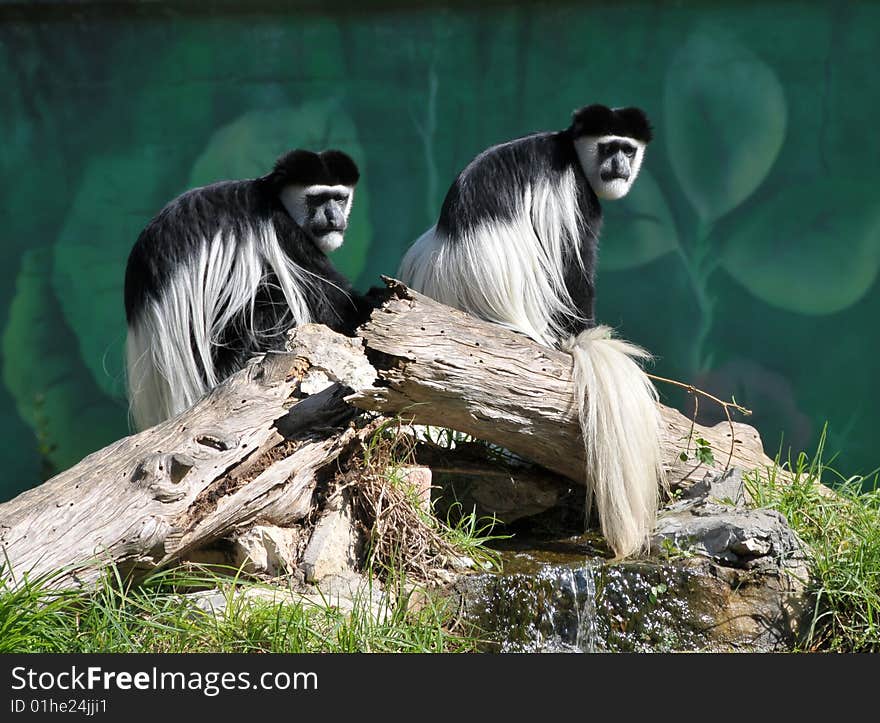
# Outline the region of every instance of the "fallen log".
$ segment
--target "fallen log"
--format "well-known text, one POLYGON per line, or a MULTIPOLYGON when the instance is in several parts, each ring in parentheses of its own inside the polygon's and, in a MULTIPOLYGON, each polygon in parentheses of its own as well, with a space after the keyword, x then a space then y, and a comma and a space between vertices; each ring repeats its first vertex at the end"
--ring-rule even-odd
MULTIPOLYGON (((359 408, 391 414, 402 414, 419 424, 452 428, 500 446, 580 484, 584 485, 584 451, 573 402, 570 355, 540 346, 520 334, 480 320, 414 292, 398 282, 388 280, 392 295, 358 332, 377 371, 377 384, 357 390, 346 399, 359 408)), ((709 428, 695 423, 675 409, 660 404, 664 427, 665 465, 671 484, 686 484, 701 479, 708 469, 724 470, 732 444, 731 465, 753 470, 773 464, 764 452, 758 431, 746 424, 723 422, 709 428), (679 455, 698 437, 705 439, 713 449, 715 461, 710 465, 695 464, 692 459, 682 460, 679 455)))
MULTIPOLYGON (((292 331, 287 353, 272 353, 254 360, 185 412, 146 431, 119 440, 38 487, 0 505, 0 544, 4 557, 3 576, 15 580, 54 573, 53 585, 90 584, 111 561, 137 572, 165 566, 217 540, 237 534, 254 524, 290 525, 312 512, 317 488, 355 462, 364 442, 382 421, 366 422, 358 409, 400 416, 415 423, 452 428, 500 446, 583 486, 583 447, 572 401, 570 358, 565 353, 540 347, 523 336, 473 318, 389 281, 388 297, 354 339, 343 337, 322 326, 308 325, 292 331)), ((699 479, 708 468, 678 459, 691 436, 691 421, 674 409, 661 407, 666 427, 666 461, 672 480, 699 479)), ((734 424, 733 464, 749 470, 769 465, 756 430, 744 424, 734 424)), ((716 453, 716 468, 723 467, 732 432, 725 422, 709 429, 696 425, 693 433, 709 441, 716 453)))
POLYGON ((257 522, 286 526, 308 514, 316 485, 323 478, 335 474, 337 459, 357 450, 362 433, 346 426, 357 413, 343 401, 342 388, 336 384, 315 395, 297 399, 297 390, 308 371, 289 355, 271 355, 249 364, 184 413, 145 431, 123 439, 85 458, 79 464, 0 506, 0 542, 5 562, 3 576, 20 583, 26 573, 31 579, 54 574, 51 585, 59 587, 93 583, 104 566, 114 562, 131 571, 148 571, 257 522))

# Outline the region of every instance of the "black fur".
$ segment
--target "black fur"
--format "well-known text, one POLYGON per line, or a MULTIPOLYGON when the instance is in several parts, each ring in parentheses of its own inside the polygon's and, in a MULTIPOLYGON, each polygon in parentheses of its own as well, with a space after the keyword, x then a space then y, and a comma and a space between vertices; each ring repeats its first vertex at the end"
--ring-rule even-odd
POLYGON ((633 138, 647 144, 653 139, 653 131, 646 114, 639 108, 631 107, 612 109, 604 105, 594 104, 582 108, 574 112, 570 129, 573 137, 615 135, 633 138))
POLYGON ((298 149, 289 152, 276 161, 273 171, 265 179, 277 190, 286 185, 310 185, 314 184, 355 186, 359 179, 359 172, 356 165, 348 155, 338 150, 330 150, 319 153, 298 149))
MULTIPOLYGON (((354 185, 358 171, 349 157, 335 151, 329 160, 307 151, 294 151, 279 159, 274 173, 257 180, 225 181, 188 191, 166 205, 141 233, 129 256, 125 277, 125 311, 130 326, 149 300, 156 299, 179 267, 192 263, 202 243, 220 233, 226 238, 241 239, 268 223, 273 226, 280 244, 288 256, 314 276, 303 291, 313 321, 324 324, 339 332, 351 335, 369 313, 370 305, 332 265, 327 256, 318 249, 287 213, 278 198, 277 192, 284 184, 293 182, 354 185), (293 164, 297 158, 316 174, 311 176, 293 164)), ((285 337, 282 332, 294 324, 284 298, 267 267, 267 284, 263 285, 255 302, 254 327, 264 341, 256 347, 248 343, 249 335, 240 332, 247 320, 243 316, 227 328, 214 351, 214 362, 220 379, 241 368, 252 355, 279 347, 285 337)))
POLYGON ((580 248, 585 274, 574 261, 566 265, 565 277, 568 291, 577 306, 579 320, 572 317, 557 320, 568 333, 576 334, 595 325, 594 306, 595 289, 594 278, 599 235, 602 223, 602 211, 599 201, 585 177, 573 145, 571 131, 564 131, 534 134, 492 147, 481 153, 459 174, 444 200, 437 226, 438 230, 452 240, 482 224, 511 221, 521 204, 523 188, 544 179, 562 176, 569 168, 573 168, 578 188, 578 200, 581 212, 580 248))

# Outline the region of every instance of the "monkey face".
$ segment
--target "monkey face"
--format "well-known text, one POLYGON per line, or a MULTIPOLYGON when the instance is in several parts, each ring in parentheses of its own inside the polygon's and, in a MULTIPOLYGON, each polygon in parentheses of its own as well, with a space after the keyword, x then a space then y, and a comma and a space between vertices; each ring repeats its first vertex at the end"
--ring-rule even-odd
POLYGON ((646 144, 636 139, 620 136, 585 136, 575 139, 575 147, 582 167, 593 190, 600 199, 615 200, 621 198, 627 194, 639 172, 646 144))
POLYGON ((289 214, 323 253, 328 253, 342 246, 353 199, 353 187, 341 185, 311 185, 309 186, 287 186, 281 192, 281 200, 289 214))

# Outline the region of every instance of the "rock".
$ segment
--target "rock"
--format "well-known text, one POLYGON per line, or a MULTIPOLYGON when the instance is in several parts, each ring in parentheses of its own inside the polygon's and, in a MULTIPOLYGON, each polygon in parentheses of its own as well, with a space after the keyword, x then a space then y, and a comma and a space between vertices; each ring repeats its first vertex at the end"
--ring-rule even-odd
POLYGON ((319 586, 303 585, 291 589, 267 586, 250 586, 239 589, 222 590, 218 589, 204 590, 182 596, 199 610, 216 615, 224 614, 231 600, 234 604, 280 604, 325 610, 331 608, 340 613, 347 615, 356 609, 360 612, 368 610, 374 620, 381 620, 389 611, 393 596, 387 594, 378 582, 356 573, 328 575, 319 586))
POLYGON ((357 572, 363 546, 363 542, 357 527, 350 497, 347 491, 343 491, 339 496, 329 501, 315 526, 300 563, 306 582, 313 583, 320 582, 328 576, 357 572))
POLYGON ((659 517, 652 540, 652 550, 659 554, 668 553, 671 546, 681 551, 706 556, 723 565, 748 569, 777 568, 796 569, 805 574, 805 559, 802 544, 780 513, 774 510, 736 508, 705 502, 686 509, 666 512, 659 517))
POLYGON ((703 481, 691 487, 681 500, 671 505, 659 514, 652 540, 652 552, 659 554, 668 554, 674 550, 708 557, 722 565, 747 569, 784 570, 802 579, 807 578, 806 559, 803 543, 789 526, 784 516, 776 510, 750 508, 743 505, 750 498, 743 485, 741 471, 733 469, 722 475, 707 474, 703 481))
POLYGON ((426 512, 430 512, 431 506, 432 473, 430 468, 423 466, 400 467, 399 473, 401 480, 404 484, 408 485, 414 490, 420 506, 426 512))
POLYGON ((232 550, 233 564, 249 574, 264 574, 275 577, 284 575, 296 570, 298 554, 302 546, 302 530, 298 528, 284 528, 266 525, 255 525, 235 537, 232 542, 232 550))
POLYGON ((741 468, 734 467, 721 474, 708 470, 703 479, 684 490, 681 496, 682 499, 703 499, 720 503, 740 506, 751 504, 753 500, 744 483, 741 468))
POLYGON ((378 580, 372 579, 368 575, 350 571, 325 575, 317 585, 304 588, 304 597, 314 604, 322 606, 330 605, 347 614, 355 607, 362 609, 367 604, 376 620, 384 614, 388 612, 394 599, 393 595, 385 590, 378 580))
POLYGON ((559 481, 558 476, 540 470, 522 469, 509 474, 488 474, 482 471, 474 474, 439 474, 438 485, 443 489, 443 496, 460 504, 462 509, 467 511, 474 510, 478 518, 491 517, 508 524, 556 509, 565 502, 570 490, 559 481))
POLYGON ((810 605, 803 582, 781 570, 765 572, 728 568, 699 555, 675 560, 629 560, 611 565, 600 559, 562 561, 558 551, 548 555, 536 550, 510 564, 509 556, 504 561, 509 571, 499 574, 460 575, 449 592, 462 609, 464 621, 474 624, 488 652, 570 652, 781 651, 791 649, 799 640, 809 621, 810 605))
POLYGON ((496 477, 482 480, 467 491, 475 504, 478 516, 494 516, 508 524, 527 517, 531 517, 556 507, 568 492, 552 478, 544 480, 539 473, 527 475, 522 475, 518 478, 508 477, 496 477))
POLYGON ((649 558, 610 562, 599 554, 595 538, 587 536, 554 540, 519 541, 503 553, 504 573, 460 576, 448 591, 464 609, 464 618, 477 626, 488 650, 525 652, 592 651, 703 651, 732 650, 769 651, 789 650, 798 643, 809 625, 812 603, 807 585, 809 577, 803 544, 778 511, 748 508, 743 504, 749 499, 738 470, 707 476, 659 515, 649 558))

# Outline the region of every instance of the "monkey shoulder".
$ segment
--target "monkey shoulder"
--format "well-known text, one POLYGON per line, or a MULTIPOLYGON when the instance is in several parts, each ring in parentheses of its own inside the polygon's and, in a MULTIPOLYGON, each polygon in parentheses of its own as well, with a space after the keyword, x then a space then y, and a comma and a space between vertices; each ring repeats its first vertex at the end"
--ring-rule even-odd
POLYGON ((220 233, 237 237, 259 230, 253 226, 269 221, 274 209, 258 184, 251 181, 222 181, 186 191, 169 202, 151 219, 139 235, 129 254, 125 276, 125 304, 127 316, 130 320, 135 309, 140 308, 147 297, 156 295, 176 269, 189 262, 206 243, 210 243, 220 233))
POLYGON ((235 181, 225 181, 189 190, 169 202, 147 225, 137 239, 132 252, 142 250, 152 255, 169 256, 171 261, 179 261, 179 253, 187 254, 204 241, 212 239, 221 230, 231 233, 239 232, 246 226, 269 218, 272 208, 264 202, 249 182, 235 181))
POLYGON ((438 222, 438 230, 453 238, 484 224, 511 221, 522 208, 523 190, 541 183, 558 179, 569 168, 578 166, 573 145, 566 132, 539 132, 490 147, 475 157, 461 172, 451 186, 444 201, 438 222))

